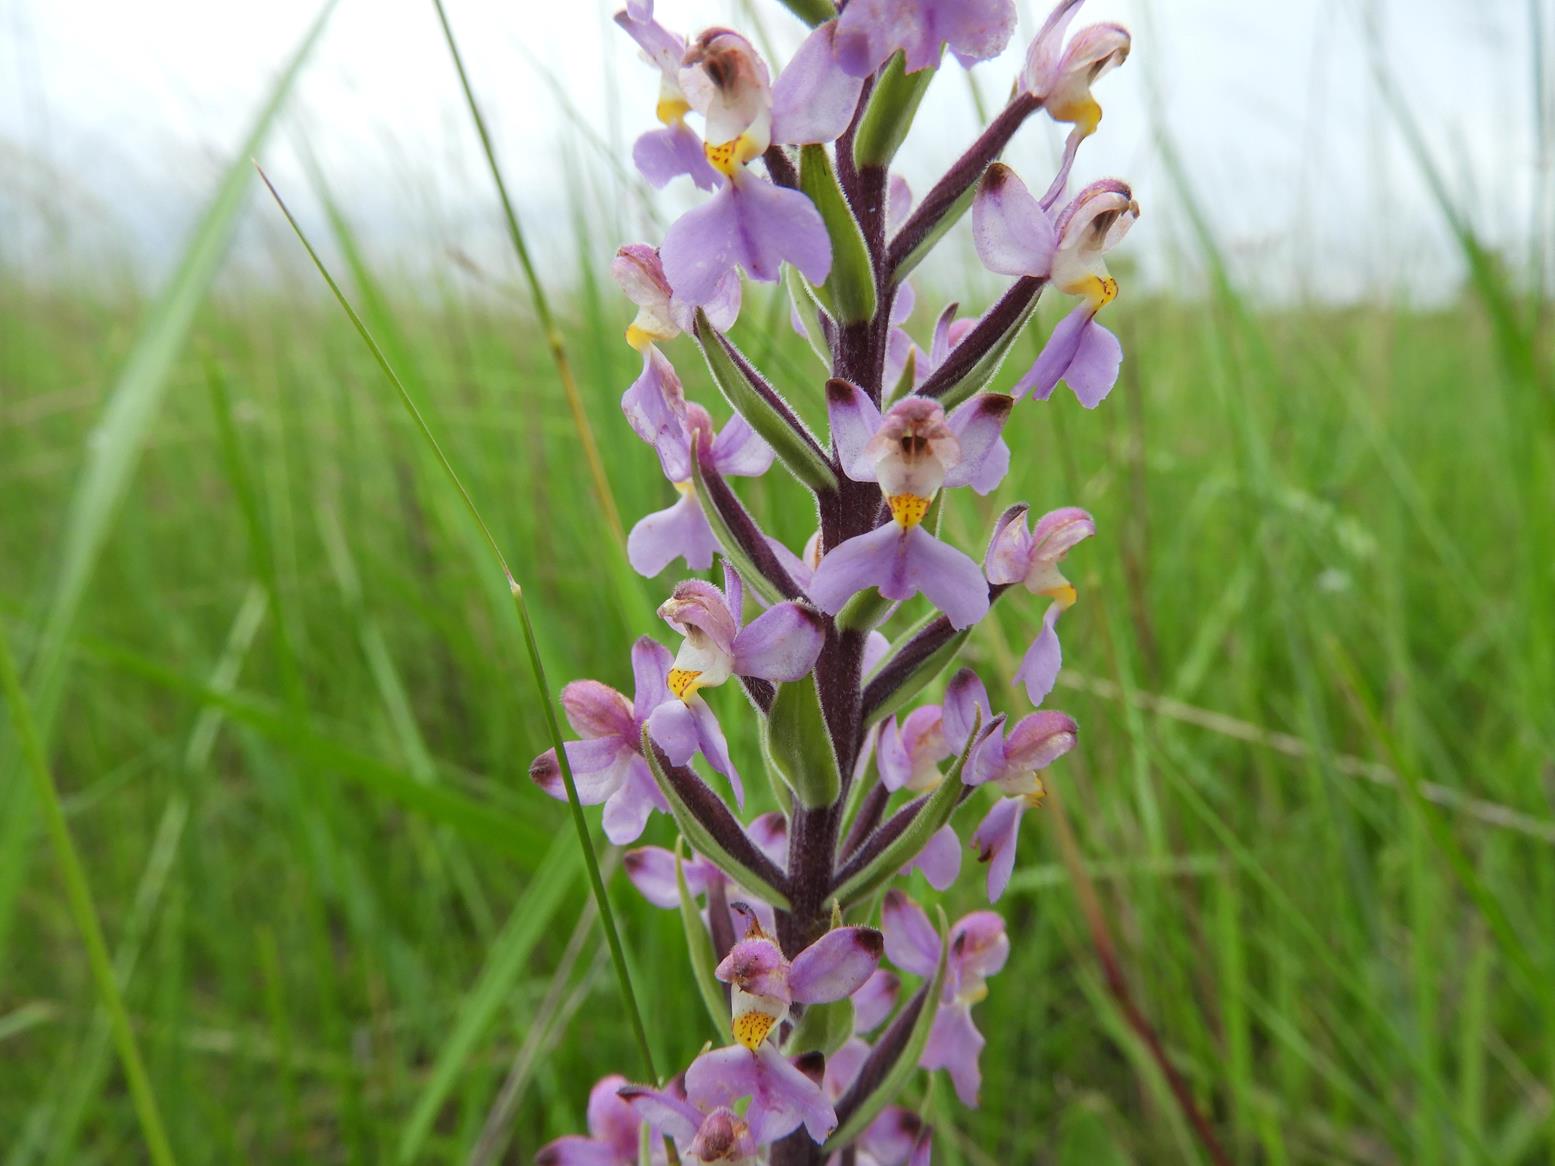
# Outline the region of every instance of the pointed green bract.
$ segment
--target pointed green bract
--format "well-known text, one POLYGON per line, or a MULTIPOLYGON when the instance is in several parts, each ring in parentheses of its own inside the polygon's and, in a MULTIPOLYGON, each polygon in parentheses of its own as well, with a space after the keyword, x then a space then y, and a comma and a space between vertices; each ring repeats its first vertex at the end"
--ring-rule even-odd
POLYGON ((694 325, 695 333, 713 378, 728 402, 775 451, 779 459, 796 477, 814 490, 829 491, 836 489, 836 479, 813 438, 796 430, 797 419, 783 415, 751 381, 732 356, 727 340, 713 327, 702 310, 698 309, 694 325))
POLYGON ((803 326, 805 338, 811 350, 829 374, 831 368, 831 356, 825 342, 820 305, 812 287, 799 271, 790 264, 784 264, 783 269, 784 282, 793 309, 803 326))
POLYGON ((776 909, 787 910, 791 904, 786 895, 733 856, 701 823, 691 811, 663 770, 646 726, 642 733, 642 750, 657 784, 669 804, 671 813, 689 845, 716 865, 743 887, 759 895, 776 909))
POLYGON ((801 147, 800 186, 820 212, 832 245, 832 262, 829 276, 817 290, 821 301, 840 323, 856 323, 870 320, 876 312, 876 292, 874 274, 868 249, 861 230, 838 182, 829 156, 824 146, 812 144, 801 147))
POLYGON ((835 802, 840 790, 840 772, 830 733, 825 721, 813 673, 796 681, 781 683, 769 713, 762 726, 763 743, 768 762, 775 768, 802 805, 810 808, 827 806, 835 802))
POLYGON ((875 85, 855 136, 853 148, 855 163, 859 169, 888 166, 904 140, 936 70, 926 68, 912 74, 906 74, 903 54, 899 51, 887 64, 875 85))

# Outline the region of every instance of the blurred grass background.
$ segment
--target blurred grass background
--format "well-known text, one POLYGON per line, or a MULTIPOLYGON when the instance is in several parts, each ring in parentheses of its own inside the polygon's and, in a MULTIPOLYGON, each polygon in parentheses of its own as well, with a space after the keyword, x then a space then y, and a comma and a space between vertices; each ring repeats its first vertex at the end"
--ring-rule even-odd
MULTIPOLYGON (((1445 182, 1436 190, 1471 277, 1451 303, 1256 306, 1182 175, 1151 193, 1194 227, 1184 256, 1211 275, 1201 299, 1129 290, 1109 314, 1129 353, 1119 390, 1093 415, 1064 394, 1015 414, 1013 474, 994 499, 956 498, 946 529, 973 546, 1008 501, 1089 507, 1101 532, 1071 559, 1082 602, 1064 619, 1065 681, 1052 702, 1080 718, 1083 745, 1052 774, 1078 856, 1065 862, 1053 812, 1029 815, 1007 912, 1015 951, 975 1016, 988 1039, 982 1109, 962 1111, 942 1082, 920 1101, 943 1131, 935 1160, 956 1165, 1197 1161, 1198 1149, 1101 977, 1083 891, 1092 885, 1132 990, 1240 1161, 1278 1163, 1535 1163, 1555 1160, 1555 474, 1548 304, 1481 244, 1445 182)), ((580 1129, 592 1081, 637 1067, 563 807, 532 789, 525 768, 546 742, 506 590, 480 538, 364 348, 254 188, 244 151, 165 295, 52 285, 0 266, 0 624, 18 656, 173 1150, 180 1161, 526 1161, 548 1137, 580 1129), (244 210, 272 228, 278 275, 209 287, 227 230, 244 210)), ((317 240, 462 475, 529 593, 553 686, 580 675, 625 684, 627 648, 671 583, 632 576, 579 457, 575 422, 506 255, 416 281, 368 262, 349 208, 332 203, 324 167, 313 171, 328 228, 317 240)), ((142 1161, 142 1135, 11 737, 0 738, 0 1149, 7 1163, 142 1161)), ((629 314, 605 275, 619 186, 570 168, 574 218, 527 228, 572 237, 576 267, 550 287, 623 521, 671 501, 652 454, 621 423, 616 401, 638 364, 619 336, 629 314)), ((613 879, 657 1060, 682 1066, 711 1035, 684 966, 677 918, 646 906, 619 874, 613 879)), ((750 298, 735 337, 813 417, 820 370, 772 296, 750 298)), ((966 653, 991 681, 1010 675, 1040 612, 1003 602, 966 653)), ((798 488, 773 478, 741 489, 770 532, 798 547, 814 523, 798 488)), ((759 755, 734 693, 715 693, 740 764, 753 772, 759 755)), ((719 405, 692 348, 671 347, 694 399, 719 405)), ((962 286, 919 286, 919 331, 962 286)), ((978 906, 981 870, 970 865, 950 904, 978 906)), ((1036 353, 1033 335, 1020 343, 1002 385, 1036 353)), ((1394 126, 1411 142, 1409 108, 1393 103, 1394 126)), ((671 843, 668 821, 657 817, 644 841, 671 843)))

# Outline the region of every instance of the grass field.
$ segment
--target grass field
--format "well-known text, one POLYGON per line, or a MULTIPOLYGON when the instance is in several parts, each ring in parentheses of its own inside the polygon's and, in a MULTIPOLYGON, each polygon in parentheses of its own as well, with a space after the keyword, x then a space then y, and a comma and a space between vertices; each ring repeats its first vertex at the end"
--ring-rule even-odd
MULTIPOLYGON (((1054 703, 1080 718, 1082 746, 1055 771, 1057 806, 1029 817, 1007 910, 1015 953, 976 1015, 988 1039, 982 1109, 962 1111, 943 1082, 920 1100, 942 1130, 936 1162, 963 1165, 1199 1161, 1199 1149, 1101 974, 1097 928, 1109 937, 1136 999, 1242 1163, 1540 1163, 1555 1160, 1555 436, 1548 328, 1467 240, 1473 276, 1460 301, 1438 310, 1249 307, 1206 235, 1199 256, 1216 278, 1201 302, 1128 294, 1111 310, 1129 356, 1119 390, 1093 415, 1065 395, 1015 414, 1016 469, 993 499, 956 499, 946 530, 969 546, 1009 501, 1089 507, 1101 532, 1070 559, 1082 601, 1065 619, 1066 674, 1054 703)), ((172 1151, 179 1161, 411 1161, 526 1160, 547 1138, 580 1128, 589 1085, 637 1063, 564 812, 525 777, 545 733, 508 593, 478 532, 358 337, 313 277, 206 296, 198 253, 162 303, 45 289, 0 270, 0 626, 16 654, 172 1151)), ((623 683, 627 648, 673 580, 634 577, 578 449, 576 423, 524 298, 450 278, 410 296, 360 261, 345 217, 322 243, 527 587, 553 689, 579 675, 623 683)), ((5 1165, 144 1161, 141 1126, 15 739, 0 751, 0 1154, 5 1165)), ((627 316, 597 261, 573 287, 552 289, 622 523, 669 502, 669 489, 615 405, 638 360, 619 338, 627 316)), ((712 1035, 686 970, 677 918, 646 906, 606 857, 657 1059, 682 1065, 712 1035)), ((787 326, 785 305, 756 298, 735 333, 815 416, 820 368, 787 326)), ((990 676, 1009 676, 1041 612, 1011 602, 975 634, 967 653, 990 676)), ((797 488, 772 478, 742 490, 772 532, 797 547, 814 525, 797 488)), ((691 348, 674 349, 693 398, 716 402, 691 348)), ((967 874, 950 898, 962 910, 981 902, 979 879, 967 874)), ((759 756, 749 735, 731 742, 745 769, 759 756)), ((656 817, 645 840, 669 844, 671 824, 656 817)))

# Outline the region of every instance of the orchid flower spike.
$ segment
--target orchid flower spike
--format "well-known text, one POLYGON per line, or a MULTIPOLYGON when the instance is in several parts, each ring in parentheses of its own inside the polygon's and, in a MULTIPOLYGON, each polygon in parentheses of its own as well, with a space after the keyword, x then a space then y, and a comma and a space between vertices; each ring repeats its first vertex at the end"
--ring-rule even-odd
POLYGON ((831 243, 819 213, 806 195, 749 175, 746 164, 763 154, 771 142, 772 93, 767 66, 743 35, 716 27, 703 33, 687 50, 677 76, 691 106, 706 119, 706 158, 725 180, 713 199, 677 219, 667 232, 660 251, 666 277, 678 298, 698 307, 716 299, 721 281, 738 266, 753 280, 776 282, 782 262, 789 262, 814 284, 823 284, 831 268, 831 243))
POLYGON ((1123 352, 1115 335, 1094 321, 1098 312, 1117 297, 1118 285, 1107 269, 1104 255, 1121 241, 1140 214, 1128 184, 1109 178, 1087 186, 1053 223, 1012 170, 998 163, 986 171, 974 200, 973 229, 979 256, 991 271, 1047 278, 1064 293, 1082 297, 1082 301, 1056 326, 1034 364, 1012 390, 1017 401, 1030 391, 1037 400, 1046 400, 1061 379, 1067 382, 1084 407, 1095 408, 1115 384, 1123 352))
POLYGON ((645 59, 660 71, 660 88, 655 113, 665 128, 646 132, 638 138, 633 147, 633 159, 642 175, 657 188, 662 188, 677 176, 688 175, 701 189, 712 190, 718 185, 718 175, 704 155, 702 138, 684 121, 692 106, 681 86, 679 74, 686 47, 684 38, 667 30, 654 19, 650 3, 632 3, 615 17, 615 21, 641 48, 645 59))
POLYGON ((675 765, 684 765, 699 749, 714 769, 728 777, 741 805, 744 791, 715 717, 699 693, 736 676, 778 682, 797 680, 811 672, 825 640, 822 617, 813 609, 796 602, 777 603, 742 629, 738 606, 713 584, 693 579, 679 584, 658 613, 684 639, 666 678, 672 700, 660 705, 649 718, 649 733, 675 765))
MULTIPOLYGON (((978 911, 965 916, 950 928, 946 978, 933 1024, 919 1064, 924 1069, 947 1069, 961 1103, 976 1108, 981 1078, 978 1058, 986 1042, 971 1018, 971 1008, 987 996, 987 979, 1003 968, 1011 947, 1000 916, 990 911, 978 911)), ((900 969, 922 977, 933 977, 940 955, 939 935, 921 908, 898 889, 887 893, 881 916, 886 956, 900 969)))
POLYGON ((918 396, 901 400, 882 415, 862 390, 842 380, 828 382, 828 403, 834 447, 844 472, 856 482, 878 482, 890 514, 889 522, 826 551, 811 583, 810 596, 825 611, 835 614, 854 593, 874 585, 886 599, 904 600, 922 591, 959 628, 973 624, 988 610, 987 586, 980 569, 967 555, 935 538, 921 525, 941 487, 969 485, 983 493, 995 487, 1008 465, 1007 449, 1000 465, 1000 432, 1011 405, 1010 398, 984 393, 959 406, 948 419, 939 403, 918 396))
MULTIPOLYGON (((608 685, 592 680, 573 681, 563 689, 562 702, 567 721, 582 739, 563 742, 580 801, 585 805, 605 803, 604 828, 608 839, 621 846, 639 837, 652 811, 669 809, 641 752, 641 732, 654 710, 670 698, 667 680, 671 662, 669 651, 648 637, 641 637, 631 651, 636 690, 632 701, 608 685)), ((561 801, 567 797, 554 748, 539 755, 530 766, 530 777, 549 795, 561 801)))
POLYGON ((1025 505, 1018 505, 1007 510, 996 525, 985 561, 986 576, 996 585, 1020 584, 1033 593, 1052 599, 1039 632, 1024 657, 1014 680, 1023 684, 1032 703, 1039 706, 1053 689, 1063 661, 1055 626, 1059 615, 1075 603, 1078 593, 1058 568, 1071 548, 1095 533, 1095 523, 1089 513, 1078 508, 1062 508, 1042 516, 1028 532, 1025 505))
POLYGON ((771 466, 775 453, 738 414, 716 432, 710 415, 698 404, 686 402, 680 380, 669 360, 652 344, 645 347, 643 373, 622 396, 621 407, 636 434, 655 448, 665 477, 681 495, 674 505, 641 518, 628 534, 627 557, 633 568, 647 578, 660 574, 675 558, 682 558, 691 570, 710 568, 718 544, 693 489, 691 456, 694 444, 699 463, 725 476, 760 476, 771 466))

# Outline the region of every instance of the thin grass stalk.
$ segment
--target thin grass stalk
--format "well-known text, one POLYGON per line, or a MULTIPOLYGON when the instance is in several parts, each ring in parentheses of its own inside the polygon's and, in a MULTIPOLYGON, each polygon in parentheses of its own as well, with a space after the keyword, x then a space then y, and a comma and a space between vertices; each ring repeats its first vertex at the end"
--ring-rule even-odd
POLYGON ((475 127, 502 206, 507 231, 523 273, 553 362, 557 370, 589 469, 595 493, 616 545, 624 546, 625 532, 613 498, 595 437, 579 391, 562 335, 536 270, 498 162, 486 122, 475 95, 442 0, 433 1, 475 127))
POLYGON ((387 378, 460 497, 494 555, 507 582, 517 610, 550 741, 555 750, 593 894, 610 949, 624 1003, 649 1077, 658 1080, 615 919, 609 902, 557 720, 522 586, 517 582, 495 538, 482 517, 474 501, 387 358, 322 261, 272 183, 257 164, 255 168, 315 266, 387 378))
POLYGON ((57 789, 44 754, 42 742, 12 654, 7 635, 0 628, 0 687, 11 710, 11 718, 22 757, 60 869, 72 917, 85 945, 99 1000, 108 1014, 123 1071, 128 1084, 149 1157, 156 1166, 175 1166, 176 1161, 161 1117, 151 1082, 137 1045, 121 995, 88 879, 62 810, 57 789))

